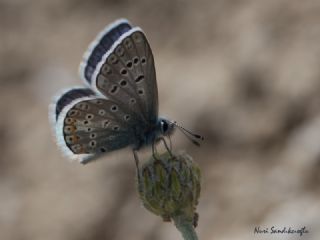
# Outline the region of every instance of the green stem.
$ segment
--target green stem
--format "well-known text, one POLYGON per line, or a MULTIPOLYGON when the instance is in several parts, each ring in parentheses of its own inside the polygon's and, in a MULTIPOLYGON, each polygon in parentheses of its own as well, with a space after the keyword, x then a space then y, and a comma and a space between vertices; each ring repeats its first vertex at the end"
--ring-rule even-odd
POLYGON ((178 216, 172 217, 176 227, 181 233, 184 239, 185 240, 198 240, 198 238, 194 228, 193 225, 192 221, 189 221, 184 218, 186 217, 179 215, 181 216, 178 216))

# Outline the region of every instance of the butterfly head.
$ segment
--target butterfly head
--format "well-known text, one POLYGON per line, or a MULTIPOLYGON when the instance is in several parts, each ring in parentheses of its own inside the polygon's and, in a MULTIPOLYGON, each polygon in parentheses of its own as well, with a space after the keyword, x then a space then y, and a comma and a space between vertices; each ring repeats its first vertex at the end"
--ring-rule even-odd
POLYGON ((204 141, 204 137, 200 135, 193 133, 189 130, 181 126, 174 121, 171 121, 164 118, 160 118, 158 122, 159 126, 160 132, 163 136, 170 136, 173 132, 175 128, 177 128, 193 143, 198 146, 200 146, 200 143, 197 141, 200 140, 204 141))
POLYGON ((163 136, 170 136, 177 127, 192 143, 193 143, 198 146, 200 146, 199 140, 203 141, 204 139, 204 137, 200 135, 196 134, 185 128, 181 126, 174 121, 171 121, 164 118, 160 118, 158 122, 159 126, 160 132, 163 136))
POLYGON ((160 118, 158 122, 159 125, 158 126, 160 130, 160 133, 164 136, 170 136, 173 132, 175 128, 175 123, 169 120, 164 118, 160 118))

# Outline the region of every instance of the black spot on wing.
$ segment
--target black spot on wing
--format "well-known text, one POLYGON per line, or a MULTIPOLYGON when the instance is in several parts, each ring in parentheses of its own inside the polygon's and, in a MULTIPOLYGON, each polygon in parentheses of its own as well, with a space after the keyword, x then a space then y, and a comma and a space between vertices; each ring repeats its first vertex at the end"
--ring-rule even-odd
POLYGON ((63 94, 57 101, 56 104, 55 108, 56 120, 57 120, 59 115, 65 106, 66 106, 72 102, 74 100, 83 97, 95 96, 95 93, 90 89, 82 88, 84 89, 72 89, 63 94))
POLYGON ((87 61, 84 71, 85 80, 91 83, 91 78, 94 71, 97 65, 100 61, 101 60, 103 55, 109 50, 116 40, 118 40, 120 37, 122 35, 128 31, 132 28, 127 22, 122 22, 104 34, 106 35, 104 35, 93 49, 88 58, 87 61))

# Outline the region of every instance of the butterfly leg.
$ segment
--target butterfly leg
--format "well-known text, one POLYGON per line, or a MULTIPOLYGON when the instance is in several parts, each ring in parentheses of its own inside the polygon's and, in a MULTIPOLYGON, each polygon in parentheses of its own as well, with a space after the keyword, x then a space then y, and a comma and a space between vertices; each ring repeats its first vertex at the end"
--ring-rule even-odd
POLYGON ((170 144, 170 149, 172 152, 172 143, 170 135, 168 137, 170 144))
POLYGON ((160 137, 160 139, 164 144, 165 147, 169 153, 172 158, 173 155, 171 151, 171 139, 170 142, 170 149, 168 146, 164 138, 162 137, 160 137))
POLYGON ((135 161, 137 171, 139 171, 139 160, 137 152, 137 150, 133 150, 133 153, 135 161))
POLYGON ((155 145, 156 143, 156 141, 153 141, 152 146, 152 150, 153 158, 156 160, 161 160, 157 157, 158 153, 155 145))
MULTIPOLYGON (((136 169, 137 173, 137 177, 138 183, 142 182, 141 181, 141 175, 139 165, 139 160, 137 152, 137 150, 133 149, 133 153, 135 161, 136 169)), ((141 192, 142 190, 140 186, 142 186, 141 184, 138 184, 139 186, 138 192, 139 191, 141 192)))

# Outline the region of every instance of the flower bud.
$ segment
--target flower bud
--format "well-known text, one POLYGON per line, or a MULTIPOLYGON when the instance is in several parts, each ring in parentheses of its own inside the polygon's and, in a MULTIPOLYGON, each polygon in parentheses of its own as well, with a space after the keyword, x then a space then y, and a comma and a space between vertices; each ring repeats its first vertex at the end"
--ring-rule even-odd
POLYGON ((185 153, 183 153, 172 155, 167 152, 156 157, 157 159, 152 157, 139 169, 137 183, 140 197, 143 203, 144 207, 153 213, 162 217, 164 221, 169 221, 172 219, 182 218, 186 221, 191 222, 195 227, 197 224, 198 216, 195 212, 200 193, 200 170, 197 164, 193 162, 192 158, 185 153))

